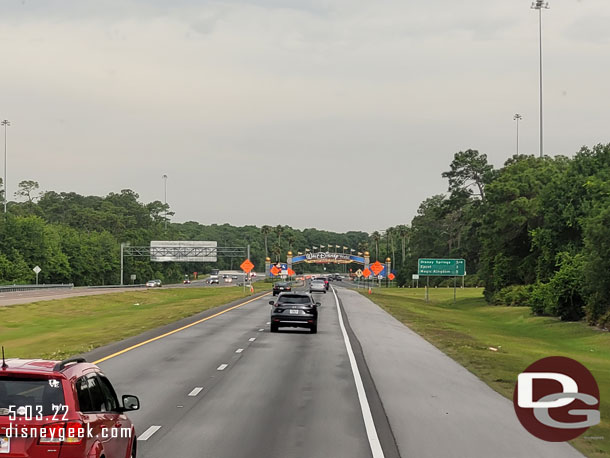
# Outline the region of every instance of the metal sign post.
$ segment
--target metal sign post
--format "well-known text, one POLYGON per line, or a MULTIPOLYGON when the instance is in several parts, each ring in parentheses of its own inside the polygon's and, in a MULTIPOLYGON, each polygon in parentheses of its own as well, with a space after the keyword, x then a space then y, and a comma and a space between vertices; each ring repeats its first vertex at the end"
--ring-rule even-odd
POLYGON ((464 259, 450 259, 420 258, 418 261, 418 276, 423 275, 427 277, 426 292, 426 302, 429 302, 429 280, 430 276, 454 277, 454 305, 456 301, 457 275, 463 278, 466 274, 466 263, 464 259))
POLYGON ((39 281, 38 282, 39 274, 41 271, 41 269, 37 264, 33 269, 36 275, 36 285, 38 285, 39 281))

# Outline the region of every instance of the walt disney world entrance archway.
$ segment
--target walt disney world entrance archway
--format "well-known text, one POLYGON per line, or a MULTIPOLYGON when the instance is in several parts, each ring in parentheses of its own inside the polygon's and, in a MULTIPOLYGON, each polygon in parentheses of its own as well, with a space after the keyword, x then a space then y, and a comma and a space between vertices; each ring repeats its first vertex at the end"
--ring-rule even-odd
MULTIPOLYGON (((293 268, 294 265, 302 263, 313 264, 349 264, 354 263, 363 266, 356 272, 365 277, 372 276, 376 278, 385 278, 391 271, 391 261, 388 257, 385 263, 376 262, 370 266, 370 255, 368 251, 356 255, 348 253, 334 252, 327 251, 313 252, 306 250, 305 254, 299 253, 295 257, 290 250, 287 254, 287 259, 286 263, 280 263, 272 264, 270 258, 266 258, 265 265, 265 269, 267 277, 284 276, 291 276, 295 275, 293 268)), ((390 275, 391 280, 393 275, 390 275)))

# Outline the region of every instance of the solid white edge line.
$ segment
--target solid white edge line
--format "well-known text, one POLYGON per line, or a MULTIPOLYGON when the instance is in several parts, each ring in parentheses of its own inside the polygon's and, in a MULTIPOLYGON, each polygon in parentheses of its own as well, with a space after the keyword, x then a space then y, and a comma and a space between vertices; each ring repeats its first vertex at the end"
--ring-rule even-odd
POLYGON ((353 374, 361 409, 367 435, 373 458, 384 458, 384 454, 377 434, 375 425, 358 367, 349 338, 347 334, 339 304, 338 297, 333 287, 332 289, 334 296, 340 325, 353 374))
POLYGON ((219 371, 221 371, 227 368, 228 366, 228 364, 222 364, 216 369, 219 371))
POLYGON ((198 395, 203 389, 203 387, 196 387, 187 395, 193 397, 198 395))
POLYGON ((161 426, 154 425, 149 427, 146 431, 138 437, 138 441, 145 441, 147 440, 158 431, 161 427, 161 426))

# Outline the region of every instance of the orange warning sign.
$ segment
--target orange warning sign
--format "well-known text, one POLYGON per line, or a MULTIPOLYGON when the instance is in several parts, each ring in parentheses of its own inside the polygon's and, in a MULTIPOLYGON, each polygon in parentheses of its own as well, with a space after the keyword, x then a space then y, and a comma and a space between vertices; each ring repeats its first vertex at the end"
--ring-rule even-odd
POLYGON ((367 268, 362 271, 362 275, 366 278, 370 277, 371 275, 371 271, 367 268))
POLYGON ((370 270, 377 276, 383 271, 384 267, 379 261, 377 261, 370 266, 370 270))
POLYGON ((395 275, 392 273, 391 272, 388 276, 389 280, 391 280, 391 281, 395 279, 395 275))
POLYGON ((270 270, 271 273, 275 276, 276 276, 282 271, 274 265, 270 270))
POLYGON ((253 263, 248 259, 246 259, 240 266, 240 267, 244 272, 249 273, 254 267, 253 263))
POLYGON ((295 271, 289 268, 287 271, 287 272, 289 276, 293 276, 295 275, 295 271))

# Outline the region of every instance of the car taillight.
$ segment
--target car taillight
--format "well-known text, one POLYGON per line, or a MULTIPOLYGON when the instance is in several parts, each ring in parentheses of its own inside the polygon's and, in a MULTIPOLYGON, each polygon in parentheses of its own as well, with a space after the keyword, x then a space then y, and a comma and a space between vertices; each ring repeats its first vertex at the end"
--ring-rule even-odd
POLYGON ((40 429, 45 431, 44 436, 39 438, 39 444, 56 444, 61 443, 75 445, 81 444, 85 435, 85 430, 83 424, 77 421, 71 421, 67 422, 62 422, 47 424, 40 429))
POLYGON ((41 431, 44 430, 44 438, 42 431, 39 440, 39 444, 53 444, 60 443, 62 438, 65 432, 65 425, 64 421, 59 423, 47 424, 42 426, 41 431))

